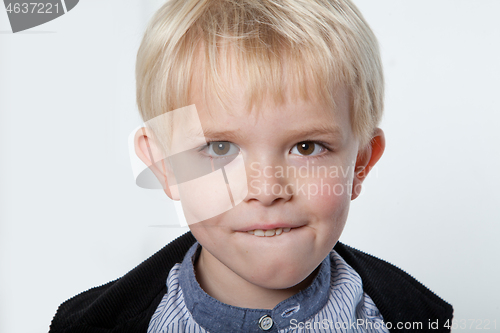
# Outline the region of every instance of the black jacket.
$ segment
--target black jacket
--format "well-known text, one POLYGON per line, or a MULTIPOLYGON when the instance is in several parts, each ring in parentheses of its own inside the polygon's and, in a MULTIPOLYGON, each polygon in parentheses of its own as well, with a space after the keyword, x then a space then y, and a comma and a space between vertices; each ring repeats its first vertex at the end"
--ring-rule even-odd
MULTIPOLYGON (((90 332, 95 333, 128 332, 133 333, 146 332, 151 318, 167 290, 166 279, 173 264, 182 262, 185 254, 195 241, 191 233, 187 232, 169 244, 122 277, 106 284, 81 293, 61 304, 51 323, 49 333, 79 333, 90 332)), ((334 248, 346 262, 356 270, 362 279, 364 291, 371 297, 384 318, 384 322, 392 324, 391 332, 406 330, 397 328, 398 324, 422 322, 423 331, 438 332, 449 332, 445 324, 451 325, 453 307, 440 298, 409 275, 391 264, 338 242, 334 248), (434 323, 438 321, 439 329, 429 329, 429 323, 434 323)))

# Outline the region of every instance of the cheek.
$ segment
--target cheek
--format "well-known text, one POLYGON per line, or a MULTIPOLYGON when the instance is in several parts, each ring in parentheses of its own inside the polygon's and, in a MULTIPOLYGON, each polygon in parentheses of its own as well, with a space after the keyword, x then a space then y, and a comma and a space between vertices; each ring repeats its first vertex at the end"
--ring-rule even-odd
POLYGON ((220 170, 178 185, 181 202, 188 225, 201 222, 216 216, 229 210, 233 207, 227 187, 222 172, 220 170))
POLYGON ((350 198, 350 188, 348 178, 340 177, 324 177, 320 178, 310 178, 304 183, 306 191, 305 195, 302 193, 312 211, 316 212, 316 215, 324 219, 336 219, 344 217, 346 215, 349 208, 350 198))
POLYGON ((198 223, 190 224, 189 228, 196 240, 204 247, 211 249, 216 249, 220 246, 222 246, 223 237, 221 237, 224 228, 220 225, 222 220, 222 215, 217 216, 198 223))

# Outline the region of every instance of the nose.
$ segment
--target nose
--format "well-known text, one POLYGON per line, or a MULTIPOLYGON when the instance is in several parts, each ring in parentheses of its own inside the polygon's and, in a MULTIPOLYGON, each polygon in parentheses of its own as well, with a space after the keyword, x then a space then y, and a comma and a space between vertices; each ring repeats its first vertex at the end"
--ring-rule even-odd
POLYGON ((281 164, 273 163, 263 163, 263 161, 254 161, 256 160, 249 162, 248 173, 248 194, 245 200, 246 202, 257 201, 265 206, 269 206, 281 201, 286 202, 292 199, 293 195, 293 187, 286 175, 284 171, 287 168, 281 164))

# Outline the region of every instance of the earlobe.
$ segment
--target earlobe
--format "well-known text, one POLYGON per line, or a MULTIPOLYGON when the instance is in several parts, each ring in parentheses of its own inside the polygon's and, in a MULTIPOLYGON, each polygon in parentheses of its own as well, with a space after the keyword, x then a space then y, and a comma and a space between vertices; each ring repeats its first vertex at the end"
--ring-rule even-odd
POLYGON ((171 171, 166 156, 160 153, 161 150, 157 148, 148 129, 143 126, 136 131, 134 138, 134 143, 135 153, 144 164, 151 170, 162 186, 167 196, 173 200, 179 200, 179 193, 177 185, 169 186, 168 183, 169 178, 173 184, 175 182, 171 171))
POLYGON ((360 152, 358 154, 355 167, 351 200, 353 200, 358 197, 361 191, 362 187, 362 183, 368 174, 378 161, 381 157, 385 149, 385 137, 384 133, 381 128, 376 128, 373 136, 369 144, 360 152))

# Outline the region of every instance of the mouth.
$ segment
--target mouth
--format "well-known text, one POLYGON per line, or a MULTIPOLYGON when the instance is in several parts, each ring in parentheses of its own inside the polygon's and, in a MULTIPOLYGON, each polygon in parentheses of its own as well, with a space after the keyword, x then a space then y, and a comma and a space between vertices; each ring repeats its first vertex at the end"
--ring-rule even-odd
POLYGON ((259 237, 267 237, 280 236, 281 234, 290 232, 293 229, 297 229, 298 227, 296 228, 287 227, 283 228, 265 229, 258 229, 245 231, 249 234, 259 237))

